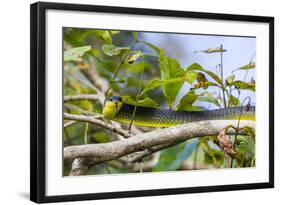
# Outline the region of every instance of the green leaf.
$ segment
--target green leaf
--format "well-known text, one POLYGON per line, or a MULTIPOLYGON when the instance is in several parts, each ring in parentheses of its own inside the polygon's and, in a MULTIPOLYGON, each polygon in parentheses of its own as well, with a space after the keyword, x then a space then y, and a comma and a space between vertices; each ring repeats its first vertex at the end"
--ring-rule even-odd
POLYGON ((144 88, 140 95, 142 95, 149 91, 157 88, 161 86, 168 85, 174 83, 182 82, 184 81, 184 77, 180 77, 176 78, 173 78, 168 80, 164 80, 154 79, 150 80, 146 86, 144 88))
POLYGON ((224 152, 220 150, 219 150, 212 144, 211 144, 209 136, 204 138, 200 138, 200 146, 202 149, 204 153, 204 159, 205 163, 209 164, 213 164, 217 167, 221 167, 223 165, 224 161, 224 152))
POLYGON ((220 105, 217 99, 218 98, 215 98, 211 95, 207 96, 201 96, 197 98, 197 101, 204 102, 208 102, 213 104, 219 107, 220 107, 220 105))
POLYGON ((211 71, 205 69, 200 65, 196 63, 193 64, 187 67, 186 71, 195 71, 193 70, 201 71, 207 74, 216 81, 219 85, 223 85, 223 83, 221 79, 214 73, 211 71))
POLYGON ((144 88, 140 95, 141 96, 147 92, 151 90, 155 89, 161 86, 161 80, 157 79, 154 79, 150 80, 146 86, 144 88))
POLYGON ((255 66, 255 63, 251 63, 247 64, 238 68, 237 70, 248 70, 254 68, 255 68, 256 64, 255 66))
POLYGON ((230 84, 234 81, 235 77, 234 75, 231 75, 226 78, 226 83, 229 84, 230 84))
MULTIPOLYGON (((125 68, 126 72, 137 73, 138 73, 142 72, 143 66, 143 62, 136 62, 138 63, 131 64, 127 64, 125 68)), ((146 62, 144 62, 144 70, 150 71, 151 68, 152 70, 152 65, 150 63, 146 62)))
POLYGON ((103 41, 108 44, 112 44, 112 38, 110 32, 106 30, 89 30, 87 34, 90 35, 88 34, 92 34, 99 38, 103 41))
POLYGON ((118 47, 112 44, 103 44, 102 47, 103 52, 107 55, 109 56, 113 56, 118 55, 122 52, 121 51, 125 50, 129 50, 131 48, 129 47, 118 47))
POLYGON ((139 102, 137 104, 136 100, 133 99, 129 96, 122 96, 123 101, 128 104, 132 105, 136 105, 144 107, 158 108, 159 106, 155 101, 150 98, 147 97, 143 99, 137 101, 139 102))
POLYGON ((82 56, 88 51, 91 50, 91 46, 84 46, 80 47, 77 47, 68 49, 64 51, 64 61, 80 61, 82 56))
POLYGON ((209 48, 205 50, 197 51, 195 52, 201 52, 209 54, 212 53, 221 52, 225 52, 228 50, 222 49, 219 47, 215 48, 209 48))
POLYGON ((146 45, 156 52, 157 54, 161 54, 159 53, 163 52, 163 50, 156 46, 152 44, 145 41, 138 41, 146 45))
POLYGON ((245 126, 242 128, 248 136, 252 137, 254 142, 255 142, 255 137, 256 133, 255 135, 255 129, 252 129, 254 128, 247 126, 245 126))
MULTIPOLYGON (((168 80, 185 75, 185 71, 181 68, 179 63, 174 59, 166 56, 163 51, 161 51, 158 58, 159 65, 161 73, 161 80, 168 80)), ((172 83, 161 86, 166 100, 171 109, 178 93, 184 82, 183 81, 179 81, 179 82, 172 83)))
POLYGON ((190 90, 189 92, 182 97, 179 103, 176 107, 176 110, 179 111, 185 111, 183 110, 187 111, 186 109, 192 106, 192 104, 196 101, 199 96, 198 94, 195 94, 194 90, 190 90))
POLYGON ((190 84, 192 84, 197 77, 197 73, 193 71, 187 71, 185 75, 186 81, 190 84))
POLYGON ((229 102, 229 107, 235 106, 239 106, 240 104, 239 99, 232 95, 229 96, 229 100, 228 104, 229 102))
POLYGON ((138 39, 138 32, 132 32, 134 39, 134 41, 137 41, 138 39))
POLYGON ((234 151, 236 152, 235 154, 235 158, 238 162, 238 164, 242 167, 249 167, 251 166, 253 161, 255 158, 255 144, 253 138, 249 136, 242 136, 238 135, 237 137, 235 149, 234 151))
POLYGON ((244 89, 248 90, 255 91, 255 84, 249 83, 242 81, 235 81, 231 83, 230 82, 229 86, 234 86, 239 89, 244 89))
POLYGON ((110 33, 111 35, 115 35, 120 33, 120 31, 115 30, 111 30, 110 33))
POLYGON ((128 63, 131 64, 135 62, 138 58, 142 56, 142 53, 140 51, 132 53, 132 56, 131 54, 127 60, 128 63))
POLYGON ((185 144, 183 143, 180 144, 162 151, 161 152, 160 158, 158 163, 153 169, 153 171, 174 171, 178 169, 181 166, 182 162, 186 160, 192 153, 196 147, 198 143, 198 140, 194 140, 194 141, 185 144))

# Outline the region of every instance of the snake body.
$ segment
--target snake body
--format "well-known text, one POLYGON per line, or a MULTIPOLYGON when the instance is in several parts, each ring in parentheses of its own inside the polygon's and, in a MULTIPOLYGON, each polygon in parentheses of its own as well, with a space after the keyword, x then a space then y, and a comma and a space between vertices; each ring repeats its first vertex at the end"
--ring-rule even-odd
MULTIPOLYGON (((159 108, 153 108, 147 107, 137 106, 134 116, 133 120, 133 124, 141 126, 156 127, 168 127, 178 125, 184 123, 200 121, 211 120, 233 120, 237 119, 244 120, 255 120, 255 106, 242 106, 212 110, 200 111, 172 111, 167 109, 159 108)), ((111 117, 112 120, 123 123, 130 123, 134 112, 135 106, 130 104, 122 103, 115 115, 111 117)))

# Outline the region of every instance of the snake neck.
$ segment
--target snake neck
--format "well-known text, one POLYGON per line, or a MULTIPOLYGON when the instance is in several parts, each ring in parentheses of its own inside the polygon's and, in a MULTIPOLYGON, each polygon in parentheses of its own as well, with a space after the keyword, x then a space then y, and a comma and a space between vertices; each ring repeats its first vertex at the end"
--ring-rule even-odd
MULTIPOLYGON (((235 120, 240 118, 240 120, 255 120, 255 106, 243 106, 228 108, 218 109, 214 110, 198 111, 191 112, 187 111, 173 111, 166 109, 153 108, 145 107, 138 106, 134 115, 133 124, 141 126, 156 127, 168 127, 180 124, 191 122, 210 120, 235 120)), ((123 123, 130 123, 132 119, 135 107, 136 106, 123 103, 122 107, 120 109, 112 119, 112 120, 117 121, 123 123)))

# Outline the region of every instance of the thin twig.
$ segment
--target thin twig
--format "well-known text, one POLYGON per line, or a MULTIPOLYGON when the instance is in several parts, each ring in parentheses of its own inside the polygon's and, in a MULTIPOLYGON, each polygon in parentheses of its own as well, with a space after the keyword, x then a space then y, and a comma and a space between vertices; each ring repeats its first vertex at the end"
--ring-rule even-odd
POLYGON ((131 120, 128 130, 129 130, 130 132, 131 128, 133 122, 137 107, 138 107, 138 102, 141 89, 143 81, 144 71, 144 55, 142 54, 141 53, 142 57, 142 68, 141 79, 139 84, 138 91, 136 99, 136 104, 134 108, 133 114, 131 120))
POLYGON ((64 96, 64 102, 70 101, 81 100, 99 100, 99 97, 97 95, 93 94, 76 94, 78 95, 74 95, 64 96))
POLYGON ((115 127, 112 125, 101 120, 94 118, 96 117, 81 115, 76 115, 65 113, 64 114, 64 119, 73 120, 77 121, 88 122, 96 125, 105 129, 109 130, 113 132, 121 135, 126 138, 132 137, 132 135, 125 130, 124 130, 120 128, 115 127))
POLYGON ((224 83, 223 68, 223 51, 222 53, 223 49, 223 45, 220 45, 220 47, 221 53, 220 51, 221 61, 220 67, 221 75, 222 84, 221 87, 222 85, 222 89, 223 101, 225 109, 227 107, 225 95, 225 88, 224 83))

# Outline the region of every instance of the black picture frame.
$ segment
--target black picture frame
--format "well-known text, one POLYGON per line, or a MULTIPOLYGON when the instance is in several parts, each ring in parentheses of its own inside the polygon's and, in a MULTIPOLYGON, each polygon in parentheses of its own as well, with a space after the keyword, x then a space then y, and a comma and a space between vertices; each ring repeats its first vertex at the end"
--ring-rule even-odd
POLYGON ((270 188, 274 188, 274 18, 261 16, 237 15, 181 11, 163 10, 136 8, 117 7, 90 5, 40 2, 31 5, 30 10, 30 34, 30 45, 31 51, 30 56, 31 68, 30 73, 31 77, 30 86, 30 120, 30 185, 30 199, 36 203, 53 202, 101 199, 148 196, 160 195, 181 194, 203 192, 225 191, 236 190, 270 188), (45 63, 45 53, 46 11, 49 9, 56 10, 79 11, 91 12, 114 13, 144 15, 178 17, 185 18, 205 19, 226 20, 254 22, 261 22, 269 24, 269 88, 269 101, 270 105, 269 110, 269 182, 229 185, 182 188, 178 188, 150 190, 115 192, 82 194, 51 196, 46 196, 45 187, 46 183, 45 176, 46 169, 45 162, 46 155, 45 151, 46 129, 45 125, 46 107, 46 85, 45 76, 46 72, 45 63))

